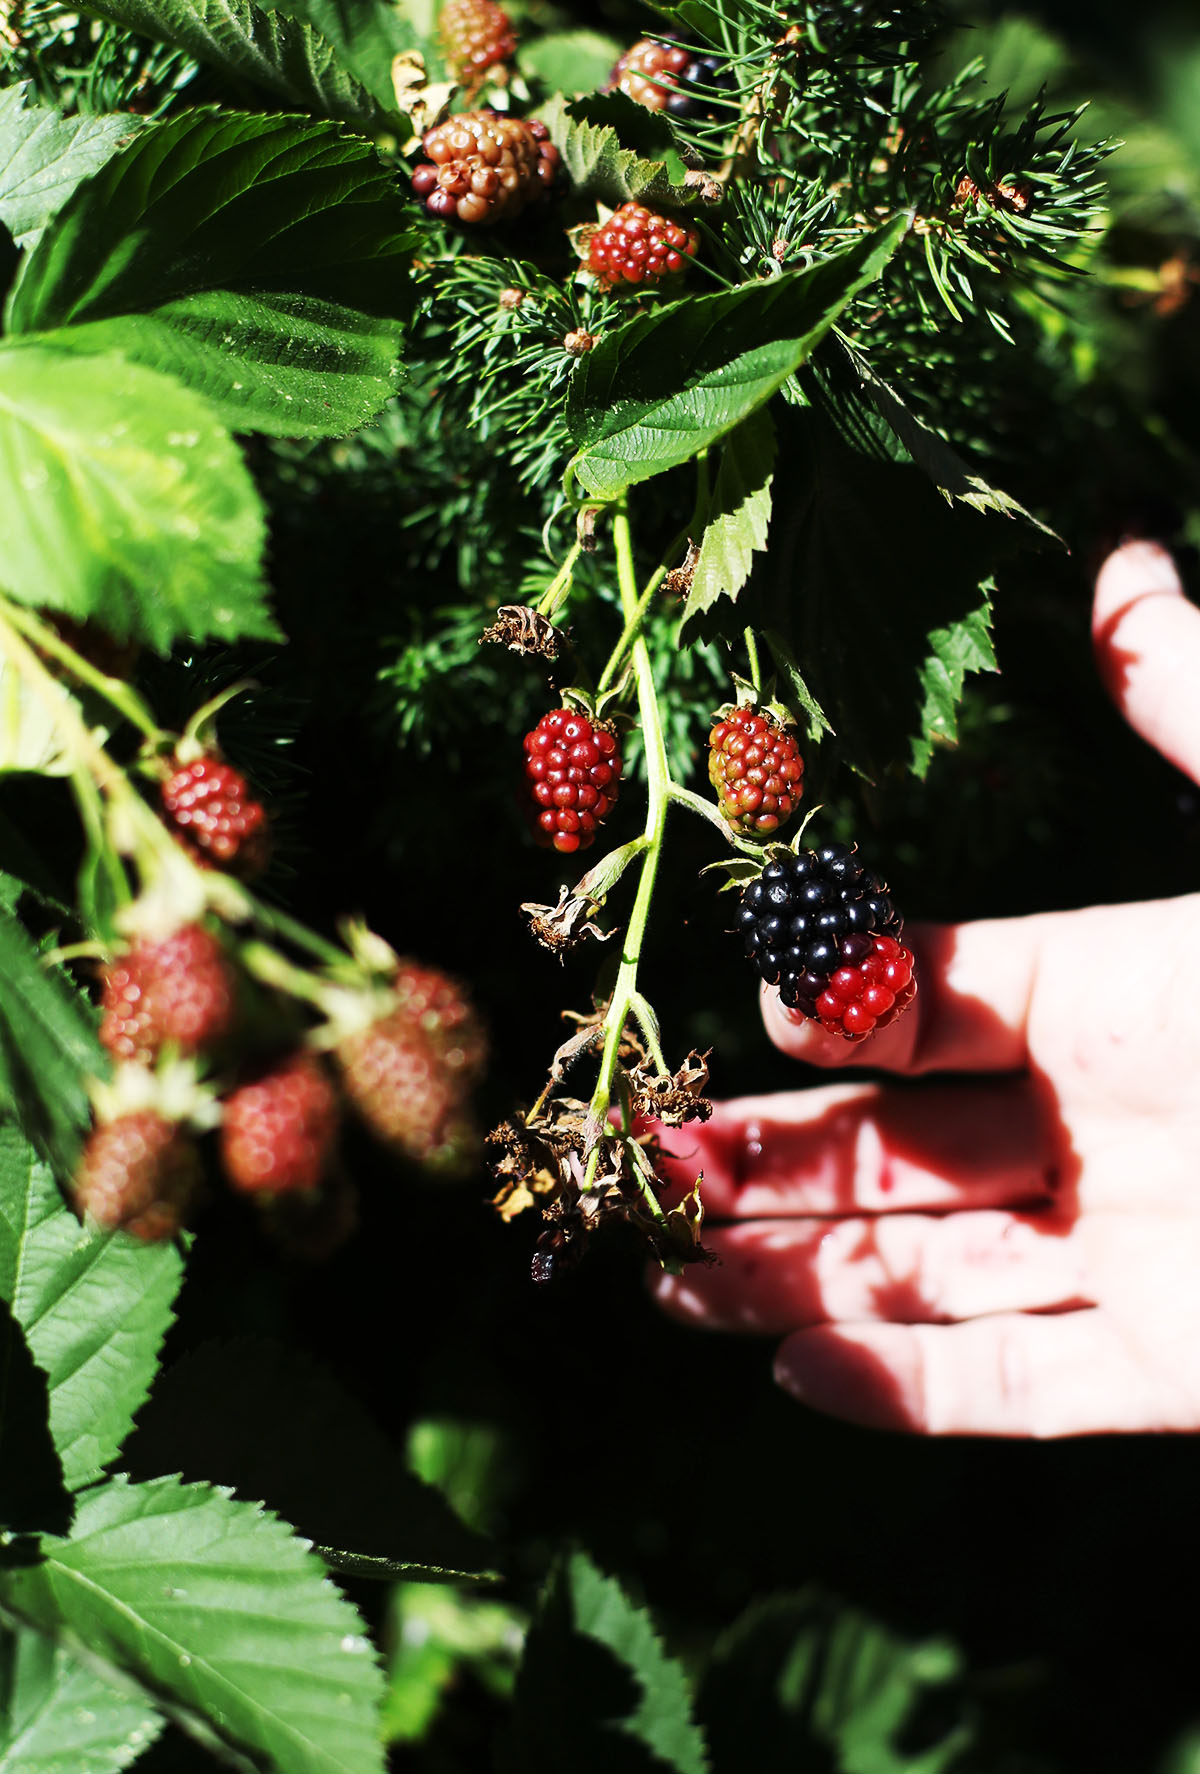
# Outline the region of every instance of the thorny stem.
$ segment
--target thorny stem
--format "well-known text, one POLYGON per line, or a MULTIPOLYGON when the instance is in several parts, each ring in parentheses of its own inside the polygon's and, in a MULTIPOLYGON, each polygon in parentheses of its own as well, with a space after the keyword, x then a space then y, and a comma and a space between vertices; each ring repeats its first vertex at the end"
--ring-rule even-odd
MULTIPOLYGON (((654 890, 670 796, 671 781, 649 650, 639 629, 631 647, 648 784, 647 812, 639 883, 624 938, 620 964, 605 1019, 605 1038, 597 1079, 589 1107, 589 1124, 596 1130, 597 1140, 588 1157, 585 1188, 592 1184, 599 1164, 600 1146, 599 1133, 607 1124, 621 1042, 630 1014, 643 1003, 637 982, 640 956, 654 890)), ((639 599, 627 506, 623 500, 613 520, 619 591, 627 629, 633 625, 646 595, 639 599)), ((645 1204, 652 1217, 662 1224, 666 1218, 650 1184, 638 1175, 645 1204)), ((660 1049, 651 1056, 666 1071, 660 1049)), ((661 577, 661 568, 651 585, 661 577)))

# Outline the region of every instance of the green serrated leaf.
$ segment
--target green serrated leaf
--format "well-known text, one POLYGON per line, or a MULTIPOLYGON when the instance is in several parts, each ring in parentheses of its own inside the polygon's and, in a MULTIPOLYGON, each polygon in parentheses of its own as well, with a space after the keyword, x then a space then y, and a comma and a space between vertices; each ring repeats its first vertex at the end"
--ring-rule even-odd
POLYGON ((30 342, 9 341, 0 346, 0 490, 8 514, 0 584, 21 602, 60 609, 80 621, 92 617, 117 638, 138 638, 164 653, 177 638, 277 638, 278 631, 265 608, 261 575, 264 523, 260 501, 236 445, 206 402, 173 379, 111 354, 89 358, 85 368, 73 356, 30 342))
POLYGON ((626 45, 618 39, 585 28, 550 33, 520 46, 518 60, 521 71, 540 80, 546 89, 571 95, 594 92, 604 83, 626 45))
POLYGON ((679 207, 699 199, 685 183, 686 167, 673 151, 660 158, 646 159, 632 149, 623 147, 617 129, 607 122, 593 122, 580 113, 581 104, 595 111, 596 100, 575 101, 560 94, 551 99, 540 112, 574 189, 613 206, 629 200, 664 203, 679 207))
POLYGON ((120 142, 141 127, 140 120, 129 116, 64 116, 49 108, 27 102, 31 87, 26 83, 0 91, 0 218, 18 247, 27 250, 35 244, 43 228, 68 199, 80 181, 94 174, 112 156, 120 142))
POLYGON ((973 1737, 954 1689, 962 1659, 947 1640, 907 1641, 867 1614, 813 1589, 756 1603, 716 1644, 701 1689, 700 1710, 707 1729, 716 1773, 790 1774, 797 1768, 834 1766, 845 1774, 941 1774, 957 1762, 973 1737), (922 1706, 932 1699, 941 1725, 935 1734, 923 1727, 922 1706))
POLYGON ((706 1774, 708 1763, 702 1735, 693 1719, 689 1686, 682 1666, 665 1652, 647 1614, 629 1600, 617 1582, 601 1573, 584 1553, 573 1553, 558 1566, 527 1639, 525 1655, 517 1680, 515 1717, 509 1765, 525 1774, 558 1774, 566 1766, 576 1774, 594 1774, 617 1767, 653 1767, 681 1774, 706 1774))
POLYGON ((773 471, 776 453, 775 431, 768 410, 762 407, 728 434, 723 444, 721 461, 705 515, 704 530, 687 602, 688 616, 706 610, 721 596, 735 599, 751 574, 754 552, 766 550, 771 508, 773 471))
POLYGON ((855 295, 878 276, 907 230, 907 218, 901 217, 814 266, 716 295, 690 298, 638 317, 606 335, 576 369, 566 411, 572 436, 580 447, 570 469, 590 496, 611 500, 632 485, 689 460, 763 405, 798 369, 855 295))
POLYGON ((266 10, 246 0, 90 0, 79 9, 157 41, 173 44, 231 79, 248 81, 284 99, 292 108, 368 127, 381 115, 377 102, 342 64, 333 45, 317 32, 280 12, 266 10))
POLYGON ((395 90, 392 79, 392 62, 397 55, 421 47, 421 38, 403 9, 389 0, 264 0, 263 10, 284 13, 301 24, 309 26, 333 44, 346 68, 357 78, 386 113, 396 113, 395 90))
POLYGON ((779 418, 789 462, 795 463, 786 504, 777 506, 767 562, 738 606, 738 617, 767 632, 776 659, 795 661, 811 694, 838 733, 840 754, 848 765, 872 778, 899 761, 920 760, 927 737, 927 709, 948 720, 944 697, 962 688, 949 666, 987 658, 978 612, 998 554, 1021 543, 1029 532, 1000 517, 949 504, 912 462, 879 460, 849 448, 818 410, 785 408, 779 418))
POLYGON ((91 1482, 120 1451, 135 1413, 147 1396, 182 1275, 182 1259, 174 1244, 144 1245, 122 1234, 86 1233, 64 1202, 50 1172, 12 1125, 0 1125, 0 1294, 25 1332, 33 1358, 48 1380, 50 1429, 60 1456, 64 1480, 72 1490, 91 1482))
POLYGON ((1062 540, 1010 495, 989 485, 980 475, 973 473, 949 444, 906 407, 896 391, 874 373, 867 360, 847 346, 847 353, 866 397, 909 455, 947 498, 982 512, 991 512, 1024 522, 1054 542, 1062 540))
POLYGON ((145 1701, 111 1685, 39 1632, 21 1628, 0 1631, 0 1774, 120 1774, 157 1739, 165 1722, 145 1701))
POLYGON ((376 1731, 383 1680, 358 1613, 336 1590, 317 1559, 278 1518, 213 1487, 167 1478, 140 1485, 119 1478, 82 1496, 72 1536, 42 1541, 40 1563, 0 1572, 0 1607, 67 1644, 85 1643, 91 1656, 139 1683, 171 1717, 228 1750, 284 1774, 383 1774, 383 1753, 376 1731))
POLYGON ((209 399, 230 428, 290 435, 342 435, 375 415, 397 386, 400 319, 407 307, 407 274, 413 239, 404 205, 370 145, 332 124, 231 113, 191 113, 149 130, 78 189, 26 262, 7 306, 11 334, 41 334, 44 346, 85 353, 117 352, 150 368, 172 374, 209 399))
POLYGON ((0 872, 0 1114, 16 1116, 26 1134, 65 1175, 74 1164, 81 1131, 90 1121, 90 1109, 84 1079, 107 1070, 107 1057, 99 1045, 88 1009, 60 970, 44 966, 36 946, 17 914, 23 884, 0 872))
POLYGON ((913 739, 911 769, 922 779, 929 769, 935 742, 953 743, 957 737, 957 709, 967 671, 998 671, 990 633, 992 606, 989 597, 979 607, 948 627, 933 630, 929 636, 930 652, 919 674, 924 693, 919 732, 913 739))

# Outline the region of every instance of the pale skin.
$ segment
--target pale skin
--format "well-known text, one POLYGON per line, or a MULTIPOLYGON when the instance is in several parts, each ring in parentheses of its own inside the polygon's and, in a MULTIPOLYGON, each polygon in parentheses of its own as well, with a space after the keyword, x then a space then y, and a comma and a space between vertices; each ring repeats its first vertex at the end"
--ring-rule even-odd
MULTIPOLYGON (((705 1240, 721 1263, 655 1281, 657 1297, 676 1316, 701 1326, 782 1336, 774 1367, 779 1384, 813 1407, 867 1426, 936 1434, 1055 1437, 1090 1433, 1200 1430, 1200 896, 945 927, 908 926, 920 984, 916 1005, 893 1026, 854 1046, 788 1016, 773 989, 763 991, 768 1034, 788 1055, 842 1075, 831 1085, 717 1104, 712 1121, 663 1132, 681 1186, 704 1170, 705 1240), (922 1081, 917 1089, 854 1079, 864 1067, 922 1081)), ((1140 541, 1110 554, 1096 578, 1093 633, 1099 672, 1131 726, 1193 780, 1200 782, 1200 612, 1185 599, 1169 554, 1140 541)))

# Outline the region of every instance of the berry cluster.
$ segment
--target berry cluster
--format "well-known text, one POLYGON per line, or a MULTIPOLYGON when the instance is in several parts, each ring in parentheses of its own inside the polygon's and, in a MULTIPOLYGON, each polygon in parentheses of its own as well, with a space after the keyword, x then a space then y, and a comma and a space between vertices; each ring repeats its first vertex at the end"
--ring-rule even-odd
POLYGON ((718 796, 720 811, 728 823, 745 836, 773 834, 790 817, 801 799, 804 766, 794 734, 767 715, 748 707, 738 707, 716 722, 710 733, 709 780, 718 796))
POLYGON ((786 852, 773 858, 743 892, 737 916, 747 955, 765 982, 779 987, 781 1001, 790 1010, 854 1041, 895 1020, 915 997, 912 954, 900 942, 904 924, 884 884, 843 845, 833 844, 814 851, 786 852))
POLYGON ((456 82, 470 86, 477 83, 487 70, 511 60, 516 51, 517 37, 508 15, 491 0, 446 0, 438 19, 438 37, 448 69, 456 82))
POLYGON ((691 52, 674 43, 643 39, 634 43, 618 60, 607 84, 607 90, 621 90, 637 103, 653 111, 662 111, 678 90, 679 79, 692 62, 691 52))
POLYGON ((161 805, 169 823, 199 863, 214 865, 249 878, 263 871, 269 856, 269 833, 265 808, 252 794, 243 775, 215 755, 206 754, 184 763, 176 759, 161 789, 161 805))
POLYGON ((617 801, 622 765, 617 739, 608 727, 564 706, 546 714, 524 740, 526 776, 534 802, 534 830, 539 842, 566 855, 590 847, 599 827, 617 801))
MULTIPOLYGON (((337 1082, 314 1048, 282 1033, 290 1019, 279 1019, 274 1043, 261 1016, 253 1035, 236 1025, 237 977, 233 961, 210 931, 194 924, 159 942, 136 942, 105 970, 102 1041, 120 1062, 111 1085, 97 1087, 98 1116, 74 1178, 77 1205, 94 1223, 150 1241, 178 1233, 203 1181, 196 1136, 216 1125, 220 1169, 230 1186, 272 1209, 285 1196, 313 1218, 318 1191, 341 1181, 334 1173, 343 1097, 381 1141, 411 1161, 442 1175, 462 1170, 479 1147, 469 1102, 487 1055, 480 1021, 456 983, 437 970, 396 956, 385 980, 365 971, 349 989, 339 979, 328 982, 329 1021, 314 1037, 316 1045, 333 1048, 337 1082), (216 1046, 234 1070, 203 1083, 199 1056, 216 1046), (187 1066, 162 1054, 168 1043, 194 1056, 187 1066)), ((333 1216, 343 1236, 352 1223, 335 1200, 333 1216)))
POLYGON ((683 271, 699 245, 699 233, 634 202, 625 202, 589 237, 586 264, 604 288, 658 283, 683 271))
POLYGON ((482 110, 460 114, 425 132, 421 142, 428 163, 415 167, 411 186, 431 215, 471 225, 513 219, 530 203, 547 192, 556 175, 560 158, 544 124, 482 110))

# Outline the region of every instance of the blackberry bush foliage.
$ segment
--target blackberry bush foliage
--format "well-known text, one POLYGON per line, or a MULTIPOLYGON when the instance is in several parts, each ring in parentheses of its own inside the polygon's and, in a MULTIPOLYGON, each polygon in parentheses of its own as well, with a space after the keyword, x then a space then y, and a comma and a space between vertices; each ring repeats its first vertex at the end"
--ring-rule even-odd
MULTIPOLYGON (((997 577, 1049 567, 1080 506, 1050 475, 1089 458, 1088 412, 1121 410, 1120 390, 1091 385, 1095 335, 1133 304, 1184 304, 1197 278, 1177 215, 1169 254, 1148 220, 1106 260, 1103 158, 1075 104, 998 92, 933 0, 682 4, 639 15, 620 43, 555 10, 314 0, 93 0, 79 8, 0 5, 0 494, 0 1560, 0 1767, 121 1769, 170 1722, 237 1767, 377 1774, 394 1743, 442 1769, 471 1760, 436 1723, 443 1694, 467 1691, 515 1769, 593 1765, 612 1737, 574 1697, 573 1643, 598 1638, 635 1678, 619 1729, 680 1774, 720 1770, 720 1686, 759 1627, 715 1653, 703 1731, 682 1672, 622 1590, 580 1553, 563 1555, 533 1596, 554 1527, 516 1553, 503 1599, 475 1587, 503 1565, 465 1470, 502 1469, 435 1411, 405 1458, 300 1347, 318 1325, 353 1380, 368 1359, 391 1420, 461 1366, 445 1417, 491 1387, 500 1412, 543 1355, 530 1325, 595 1240, 649 1254, 670 1271, 705 1260, 703 1177, 679 1178, 732 1008, 676 1016, 672 982, 716 980, 742 940, 744 1017, 762 981, 791 1012, 858 1043, 903 1015, 921 986, 882 868, 917 884, 908 809, 950 779, 964 698, 964 780, 992 782, 972 746, 1009 716, 984 695, 997 577), (490 1312, 519 1274, 518 1326, 433 1360, 444 1296, 490 1312), (327 1571, 391 1581, 390 1603, 360 1612, 327 1571), (543 1053, 544 1011, 563 997, 566 1026, 543 1053)), ((946 1665, 857 1620, 864 1665, 889 1670, 884 1723, 847 1715, 821 1673, 847 1618, 813 1596, 788 1599, 788 1644, 807 1645, 821 1736, 789 1753, 900 1769, 909 1714, 946 1665)), ((1191 457, 1162 414, 1143 429, 1164 483, 1191 457)), ((919 1762, 950 1766, 964 1723, 919 1762)))

